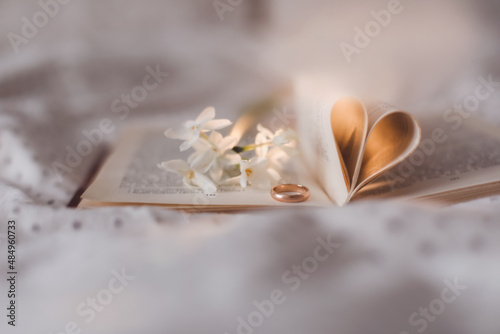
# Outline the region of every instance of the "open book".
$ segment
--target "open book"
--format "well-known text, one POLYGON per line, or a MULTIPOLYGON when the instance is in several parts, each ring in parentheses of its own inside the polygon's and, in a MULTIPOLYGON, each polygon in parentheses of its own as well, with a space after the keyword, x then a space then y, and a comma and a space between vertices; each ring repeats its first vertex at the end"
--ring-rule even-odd
POLYGON ((310 164, 309 169, 315 171, 316 180, 335 203, 340 206, 348 202, 369 183, 410 156, 412 152, 416 150, 420 142, 421 134, 420 126, 412 115, 387 104, 373 101, 363 103, 359 100, 351 97, 343 97, 338 99, 322 101, 317 108, 313 109, 307 104, 298 106, 298 124, 302 149, 306 161, 310 164), (312 114, 309 110, 316 110, 312 114))
POLYGON ((216 194, 204 194, 201 190, 184 187, 180 176, 157 169, 158 162, 179 157, 179 151, 176 143, 166 139, 162 133, 172 124, 164 124, 160 127, 150 126, 135 127, 125 132, 115 149, 82 197, 79 207, 83 208, 118 205, 155 205, 186 210, 221 211, 280 206, 342 206, 352 200, 371 198, 428 199, 435 201, 458 202, 500 192, 500 131, 473 121, 461 123, 460 127, 444 120, 417 120, 410 114, 389 105, 377 102, 363 102, 352 97, 332 98, 311 101, 299 98, 296 105, 297 115, 297 127, 302 153, 283 170, 281 183, 303 184, 311 190, 311 197, 307 202, 290 204, 278 202, 272 199, 268 191, 249 187, 243 190, 240 186, 220 185, 216 194))

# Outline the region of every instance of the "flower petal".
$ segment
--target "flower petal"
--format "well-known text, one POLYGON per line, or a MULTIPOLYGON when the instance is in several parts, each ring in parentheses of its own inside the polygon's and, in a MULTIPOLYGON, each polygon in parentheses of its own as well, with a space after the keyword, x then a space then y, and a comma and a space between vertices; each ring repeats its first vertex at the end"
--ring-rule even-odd
POLYGON ((197 151, 193 153, 189 156, 187 161, 189 165, 191 165, 194 159, 195 159, 203 152, 199 151, 197 151))
POLYGON ((185 151, 192 147, 194 144, 199 138, 199 133, 198 135, 194 135, 194 133, 192 137, 181 144, 180 149, 181 152, 185 151))
POLYGON ((270 150, 267 156, 268 160, 278 160, 284 158, 288 158, 288 157, 285 151, 283 149, 287 146, 284 146, 280 147, 275 147, 270 150))
POLYGON ((196 121, 192 120, 188 120, 184 122, 182 126, 189 130, 192 129, 192 128, 197 126, 199 124, 196 121))
POLYGON ((210 141, 216 145, 218 147, 219 147, 219 143, 222 141, 223 137, 220 133, 216 131, 212 131, 209 137, 210 141))
POLYGON ((253 168, 264 168, 267 163, 268 163, 268 159, 261 157, 256 157, 258 156, 251 158, 250 162, 249 162, 252 167, 253 165, 253 168))
POLYGON ((240 184, 242 188, 246 188, 248 182, 248 178, 246 172, 247 169, 251 167, 249 162, 244 160, 242 160, 240 164, 240 171, 241 173, 240 184))
POLYGON ((274 137, 274 135, 271 130, 270 130, 263 126, 259 123, 257 126, 257 129, 259 133, 261 133, 270 140, 274 137))
POLYGON ((220 164, 214 163, 210 169, 210 175, 211 179, 217 182, 218 182, 222 179, 223 173, 224 172, 222 166, 221 168, 220 164))
POLYGON ((192 147, 196 150, 199 151, 204 151, 212 148, 211 144, 205 139, 203 138, 198 138, 198 140, 194 143, 192 147))
POLYGON ((215 118, 215 109, 212 107, 208 107, 204 109, 196 119, 196 123, 199 124, 204 124, 209 121, 215 118))
POLYGON ((242 173, 240 179, 240 185, 242 188, 246 188, 247 186, 247 182, 248 182, 247 178, 246 173, 242 173))
POLYGON ((222 138, 217 145, 218 145, 220 152, 224 153, 225 152, 232 149, 232 148, 236 146, 238 140, 236 137, 232 136, 228 136, 223 138, 222 138))
POLYGON ((246 169, 250 167, 251 167, 251 165, 250 161, 244 160, 242 160, 240 164, 240 171, 242 172, 246 169))
POLYGON ((190 138, 192 134, 190 130, 187 128, 183 126, 178 126, 180 127, 170 128, 165 131, 165 136, 172 139, 177 139, 186 140, 190 138))
POLYGON ((167 171, 183 175, 190 169, 188 164, 185 161, 181 160, 173 160, 169 161, 163 162, 157 166, 167 171))
POLYGON ((273 144, 276 146, 281 146, 289 143, 291 141, 288 139, 286 139, 284 135, 278 135, 273 138, 273 144))
POLYGON ((195 172, 193 181, 202 189, 204 193, 209 194, 215 193, 217 191, 217 187, 216 186, 209 178, 202 174, 197 172, 195 172))
POLYGON ((234 152, 228 151, 221 157, 221 161, 223 165, 223 167, 227 167, 236 165, 240 163, 241 161, 241 156, 238 154, 234 152))
POLYGON ((260 146, 257 145, 260 145, 267 142, 267 139, 265 135, 261 132, 260 132, 256 135, 255 144, 259 147, 255 148, 256 154, 257 156, 262 157, 266 157, 268 152, 268 145, 260 146))
POLYGON ((184 177, 183 180, 184 185, 190 188, 196 188, 197 186, 198 185, 194 185, 192 181, 194 180, 190 179, 186 178, 188 177, 184 177))
POLYGON ((232 123, 230 120, 226 119, 218 119, 216 120, 212 120, 207 122, 203 127, 204 130, 218 130, 226 127, 231 125, 232 123))
POLYGON ((202 173, 204 173, 208 171, 213 164, 215 160, 217 157, 217 153, 212 150, 207 150, 209 151, 202 152, 191 161, 191 168, 202 173))

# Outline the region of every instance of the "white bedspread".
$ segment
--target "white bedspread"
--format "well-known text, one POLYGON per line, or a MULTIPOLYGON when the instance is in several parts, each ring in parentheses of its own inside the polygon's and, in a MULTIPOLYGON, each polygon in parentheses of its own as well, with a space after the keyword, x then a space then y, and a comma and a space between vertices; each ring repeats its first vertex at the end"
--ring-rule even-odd
MULTIPOLYGON (((170 1, 127 2, 128 12, 112 1, 71 2, 16 55, 6 38, 0 41, 0 271, 0 333, 156 333, 423 333, 499 333, 498 307, 500 292, 500 197, 488 198, 439 210, 413 207, 387 202, 364 202, 343 208, 239 214, 189 215, 156 208, 109 208, 83 211, 65 208, 106 146, 98 144, 73 172, 58 176, 52 168, 55 161, 64 162, 68 147, 75 148, 84 137, 81 131, 95 129, 103 118, 109 118, 117 128, 104 139, 112 143, 125 123, 148 119, 168 123, 198 113, 206 104, 215 105, 221 116, 234 118, 243 104, 271 91, 280 81, 267 71, 275 63, 257 62, 263 47, 276 46, 276 35, 264 43, 250 23, 238 25, 229 19, 222 24, 213 11, 212 2, 170 1), (148 65, 170 72, 168 78, 122 121, 112 110, 112 102, 141 83, 148 65), (7 221, 17 221, 17 327, 7 326, 7 221)), ((0 3, 2 32, 21 30, 21 16, 35 13, 39 6, 34 0, 22 4, 0 3)), ((499 93, 481 106, 480 116, 500 125, 499 93)), ((491 74, 495 64, 487 63, 472 74, 468 72, 462 78, 491 74)), ((288 14, 281 11, 283 1, 276 1, 273 14, 282 24, 288 14)), ((453 98, 443 101, 430 93, 428 99, 440 107, 453 103, 453 98)), ((449 81, 454 93, 468 88, 466 78, 460 87, 449 81)), ((233 15, 245 18, 245 5, 233 15)), ((397 103, 412 105, 412 98, 397 103)))

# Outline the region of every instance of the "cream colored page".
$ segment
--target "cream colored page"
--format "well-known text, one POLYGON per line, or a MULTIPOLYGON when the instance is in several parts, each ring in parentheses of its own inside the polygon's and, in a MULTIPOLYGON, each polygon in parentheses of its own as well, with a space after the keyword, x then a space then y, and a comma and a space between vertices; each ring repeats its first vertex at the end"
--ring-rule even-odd
POLYGON ((321 93, 318 91, 310 91, 308 86, 302 86, 296 83, 296 88, 295 95, 296 101, 295 105, 298 117, 297 126, 302 153, 305 158, 307 166, 317 181, 335 204, 341 206, 346 203, 348 195, 348 188, 347 181, 344 174, 337 146, 334 139, 330 120, 331 110, 337 99, 333 96, 321 93))
POLYGON ((352 97, 343 97, 336 101, 331 111, 331 126, 334 138, 337 143, 337 146, 341 154, 342 160, 345 164, 346 173, 350 182, 348 184, 348 192, 352 191, 356 185, 362 160, 368 128, 368 120, 365 108, 360 100, 352 97))
POLYGON ((399 111, 401 110, 396 107, 376 100, 364 100, 363 103, 367 112, 369 125, 368 126, 369 132, 380 119, 388 114, 399 111))
POLYGON ((198 189, 189 188, 183 185, 182 176, 161 170, 156 165, 164 160, 182 159, 186 160, 189 153, 179 151, 180 142, 164 137, 164 128, 155 128, 148 127, 132 129, 124 134, 115 151, 105 164, 94 181, 82 197, 89 200, 105 202, 111 202, 190 205, 265 206, 322 206, 331 204, 330 200, 308 175, 300 170, 300 161, 290 165, 297 167, 282 174, 284 182, 304 183, 311 189, 311 197, 307 202, 295 204, 280 203, 272 199, 268 190, 261 190, 250 187, 243 189, 239 186, 220 186, 217 192, 211 195, 205 195, 198 189))
POLYGON ((368 118, 368 131, 367 138, 364 144, 363 153, 363 159, 359 161, 357 170, 359 174, 356 186, 352 190, 350 196, 354 196, 354 194, 380 174, 406 159, 417 147, 420 142, 421 137, 420 126, 414 117, 410 114, 388 104, 377 101, 365 101, 364 103, 368 118))
POLYGON ((432 121, 421 122, 423 132, 421 145, 410 158, 383 175, 354 198, 389 197, 395 197, 403 199, 408 199, 424 197, 468 187, 500 181, 500 129, 491 127, 474 120, 470 120, 458 127, 454 124, 441 121, 432 121))

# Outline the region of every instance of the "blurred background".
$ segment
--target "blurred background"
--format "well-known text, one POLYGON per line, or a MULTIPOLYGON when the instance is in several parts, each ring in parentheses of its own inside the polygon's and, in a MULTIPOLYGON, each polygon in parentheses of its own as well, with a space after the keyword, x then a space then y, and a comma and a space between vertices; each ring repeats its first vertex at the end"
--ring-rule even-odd
MULTIPOLYGON (((73 307, 107 281, 111 268, 128 256, 135 260, 130 266, 148 278, 131 290, 128 302, 113 304, 113 311, 88 327, 92 333, 137 333, 137 328, 148 328, 150 333, 166 333, 236 332, 238 317, 252 311, 251 300, 266 298, 273 279, 293 262, 290 257, 301 259, 313 249, 316 236, 338 229, 356 239, 365 227, 360 222, 369 217, 378 238, 355 241, 352 251, 339 255, 338 265, 321 272, 317 282, 329 287, 324 290, 300 290, 301 303, 291 304, 260 332, 279 333, 300 329, 312 333, 360 333, 398 333, 408 327, 407 316, 439 294, 442 279, 458 273, 478 284, 465 304, 457 304, 429 333, 482 333, 498 333, 496 321, 477 311, 471 323, 457 321, 468 306, 497 307, 489 295, 498 291, 493 282, 498 272, 491 268, 487 285, 479 272, 459 264, 461 257, 472 258, 470 251, 486 247, 483 235, 498 236, 499 230, 490 231, 499 211, 476 210, 449 218, 389 206, 352 208, 339 215, 347 220, 329 225, 324 221, 311 230, 302 228, 304 223, 324 219, 321 212, 295 219, 290 233, 286 218, 266 217, 257 225, 250 216, 242 216, 238 229, 194 247, 200 235, 217 235, 226 231, 166 231, 145 222, 180 221, 181 216, 147 209, 78 213, 62 208, 69 202, 106 146, 100 145, 71 173, 56 175, 53 162, 64 161, 68 147, 75 147, 83 138, 82 130, 95 128, 105 116, 118 128, 104 139, 113 143, 122 127, 131 122, 149 120, 169 124, 198 114, 207 104, 216 107, 218 116, 236 119, 247 106, 293 83, 296 77, 319 72, 347 92, 367 93, 413 113, 441 113, 474 92, 479 75, 500 82, 500 2, 496 0, 306 1, 262 0, 70 0, 1 0, 0 7, 0 197, 1 218, 22 215, 26 277, 24 283, 26 303, 23 320, 30 333, 61 330, 68 319, 76 318, 73 307), (167 73, 140 101, 125 102, 150 72, 167 73), (213 294, 212 284, 205 285, 192 277, 207 277, 231 288, 224 293, 213 294), (400 265, 415 255, 400 249, 414 242, 420 256, 416 266, 400 265), (335 268, 349 268, 350 260, 361 267, 345 277, 336 276, 335 268), (423 218, 412 221, 425 227, 417 233, 406 225, 410 213, 423 218), (261 251, 254 254, 247 248, 270 233, 261 251), (116 227, 128 226, 122 240, 108 239, 116 227), (423 237, 410 242, 393 240, 401 232, 410 239, 414 234, 423 237), (440 261, 423 263, 440 248, 444 244, 440 261), (347 299, 359 286, 365 299, 347 299), (370 271, 369 266, 384 258, 390 263, 370 271), (78 244, 79 249, 57 257, 61 250, 78 244), (220 275, 214 274, 209 263, 216 257, 220 275), (468 224, 476 219, 485 223, 475 230, 468 224), (50 271, 67 277, 67 281, 51 277, 50 271), (263 223, 267 218, 278 222, 270 228, 263 223), (283 247, 277 251, 274 237, 283 241, 283 247), (379 308, 381 302, 391 301, 390 309, 379 308), (455 227, 440 223, 464 220, 455 227), (477 212, 493 212, 491 216, 479 218, 477 212), (145 223, 143 231, 133 226, 138 221, 145 223), (381 292, 371 290, 372 277, 381 292), (366 322, 358 323, 354 315, 363 315, 366 322), (389 287, 384 281, 390 277, 396 284, 389 287), (60 250, 44 252, 56 243, 60 250), (451 234, 456 242, 442 243, 451 234), (403 315, 392 322, 399 308, 403 315), (49 305, 50 316, 41 311, 49 305), (70 234, 83 228, 81 236, 70 234), (345 317, 342 309, 346 305, 349 316, 345 317), (135 317, 122 318, 125 311, 135 317), (305 239, 296 238, 294 233, 305 235, 305 239), (91 273, 102 268, 101 276, 91 273), (310 305, 319 306, 317 314, 310 305), (139 307, 149 303, 151 309, 139 307), (330 298, 322 298, 326 290, 330 298)), ((495 92, 474 115, 500 126, 500 92, 495 92)), ((482 262, 493 266, 497 247, 482 262)))

